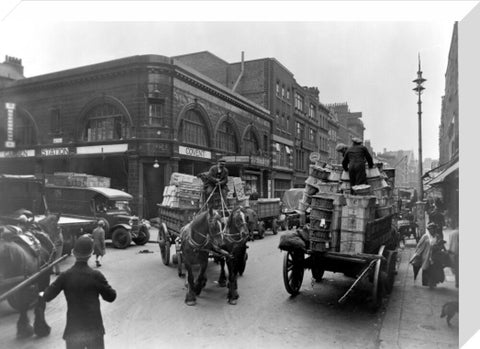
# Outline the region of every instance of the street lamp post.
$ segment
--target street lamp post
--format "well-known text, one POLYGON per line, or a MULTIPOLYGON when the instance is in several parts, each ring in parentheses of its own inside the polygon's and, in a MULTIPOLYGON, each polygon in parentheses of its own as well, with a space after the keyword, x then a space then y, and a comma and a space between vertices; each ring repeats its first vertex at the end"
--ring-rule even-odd
POLYGON ((418 96, 418 102, 417 100, 418 110, 418 139, 419 143, 418 146, 418 158, 419 163, 418 170, 418 179, 419 189, 417 207, 417 224, 422 236, 425 232, 425 205, 423 201, 424 196, 423 189, 423 184, 422 177, 423 173, 422 142, 422 124, 421 120, 422 112, 421 103, 422 105, 421 96, 422 92, 425 88, 421 85, 426 81, 422 76, 420 57, 420 53, 418 56, 418 65, 417 78, 413 81, 416 85, 414 90, 418 96))

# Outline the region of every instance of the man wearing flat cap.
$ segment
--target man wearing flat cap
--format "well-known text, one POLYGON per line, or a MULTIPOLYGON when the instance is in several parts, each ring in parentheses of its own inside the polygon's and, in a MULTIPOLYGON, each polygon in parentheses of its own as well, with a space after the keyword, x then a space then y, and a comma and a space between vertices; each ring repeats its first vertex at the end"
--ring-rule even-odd
POLYGON ((116 298, 116 291, 111 287, 102 273, 89 267, 88 261, 92 254, 94 245, 93 240, 86 234, 78 238, 75 244, 73 251, 76 261, 72 267, 64 272, 45 290, 44 294, 39 294, 47 302, 52 300, 63 290, 67 303, 67 317, 66 326, 63 334, 63 338, 66 342, 66 348, 87 348, 104 349, 104 337, 105 331, 101 313, 99 295, 107 302, 113 302, 116 298))
MULTIPOLYGON (((205 184, 204 188, 206 197, 205 199, 209 199, 208 198, 212 192, 218 185, 220 189, 223 200, 226 200, 228 189, 227 182, 228 184, 228 171, 225 165, 226 161, 223 159, 219 159, 216 164, 211 167, 206 178, 205 184)), ((219 208, 218 201, 212 206, 215 208, 219 208)))
POLYGON ((368 163, 369 168, 373 168, 373 160, 371 155, 366 147, 362 145, 362 140, 356 137, 352 138, 352 145, 345 153, 342 163, 343 169, 349 173, 350 183, 351 187, 362 184, 367 184, 366 170, 365 163, 368 163))

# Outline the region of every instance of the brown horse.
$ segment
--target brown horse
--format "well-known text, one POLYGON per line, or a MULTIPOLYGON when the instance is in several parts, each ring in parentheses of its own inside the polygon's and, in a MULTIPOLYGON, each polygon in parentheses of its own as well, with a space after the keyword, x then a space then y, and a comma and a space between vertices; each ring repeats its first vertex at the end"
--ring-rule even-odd
MULTIPOLYGON (((49 215, 37 223, 31 223, 20 228, 16 226, 4 226, 0 241, 0 281, 5 281, 17 279, 25 279, 39 271, 53 259, 55 249, 49 235, 58 233, 58 225, 59 215, 49 215), (26 241, 32 241, 31 246, 26 241)), ((26 338, 35 334, 40 337, 50 335, 50 328, 45 319, 45 302, 37 295, 50 284, 50 274, 46 272, 34 281, 32 285, 22 288, 7 299, 10 305, 21 313, 17 322, 17 338, 26 338), (28 309, 34 305, 35 320, 32 328, 28 316, 28 309)))
POLYGON ((227 298, 229 304, 235 305, 239 296, 237 290, 237 277, 243 273, 245 267, 246 259, 247 242, 250 236, 248 225, 248 219, 246 214, 246 210, 242 207, 236 207, 230 214, 227 221, 225 233, 223 235, 223 241, 221 248, 229 253, 230 257, 224 257, 219 259, 221 270, 219 281, 219 286, 225 286, 226 279, 224 266, 226 261, 228 271, 228 293, 227 298))
POLYGON ((200 295, 201 291, 205 287, 207 280, 205 274, 207 267, 210 252, 223 253, 219 247, 222 242, 222 238, 221 217, 218 212, 210 208, 208 211, 204 211, 200 213, 188 224, 182 228, 180 236, 181 238, 181 249, 183 260, 187 274, 188 287, 185 302, 188 305, 196 305, 196 296, 200 295), (200 271, 195 281, 192 265, 200 264, 200 271))

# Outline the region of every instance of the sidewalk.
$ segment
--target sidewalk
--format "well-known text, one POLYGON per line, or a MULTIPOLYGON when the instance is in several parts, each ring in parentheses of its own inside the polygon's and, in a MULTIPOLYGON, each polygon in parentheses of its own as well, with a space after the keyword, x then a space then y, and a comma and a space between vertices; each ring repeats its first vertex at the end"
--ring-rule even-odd
MULTIPOLYGON (((415 240, 408 240, 405 247, 399 248, 398 274, 396 275, 394 287, 388 302, 385 315, 379 337, 380 349, 429 349, 458 348, 459 325, 457 313, 451 320, 452 327, 447 326, 446 319, 440 317, 443 304, 450 301, 458 301, 458 290, 455 286, 455 278, 449 267, 444 269, 446 278, 445 282, 438 285, 435 289, 431 290, 421 284, 421 270, 414 283, 413 276, 413 269, 409 261, 415 249, 415 240)), ((448 242, 450 230, 445 230, 444 239, 448 242)))

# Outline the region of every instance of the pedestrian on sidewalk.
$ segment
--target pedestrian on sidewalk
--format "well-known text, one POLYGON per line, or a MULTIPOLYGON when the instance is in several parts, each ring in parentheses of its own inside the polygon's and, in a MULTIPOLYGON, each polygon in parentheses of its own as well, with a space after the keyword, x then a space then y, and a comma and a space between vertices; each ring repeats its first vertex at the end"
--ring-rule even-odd
POLYGON ((445 250, 445 242, 438 234, 438 227, 433 223, 429 223, 426 232, 421 238, 417 244, 415 252, 409 262, 413 265, 414 273, 414 279, 415 281, 419 271, 422 268, 422 285, 432 288, 445 281, 445 275, 443 269, 448 263, 448 256, 445 250))
POLYGON ((99 295, 107 302, 113 302, 116 298, 116 292, 109 284, 105 277, 100 271, 91 269, 88 264, 88 260, 91 256, 93 251, 93 240, 87 235, 80 236, 74 246, 73 253, 76 259, 76 263, 69 269, 61 274, 45 291, 42 295, 46 302, 53 300, 63 290, 67 303, 67 320, 63 338, 66 342, 66 349, 104 349, 104 337, 105 331, 101 314, 99 295))
POLYGON ((459 286, 459 233, 458 229, 457 229, 450 233, 449 240, 449 245, 448 252, 451 258, 451 267, 452 271, 455 276, 455 287, 458 288, 459 286))
POLYGON ((94 248, 95 262, 97 267, 101 267, 101 261, 106 252, 105 233, 104 226, 105 228, 105 222, 102 220, 98 220, 97 225, 97 227, 93 230, 92 235, 94 243, 94 248))

